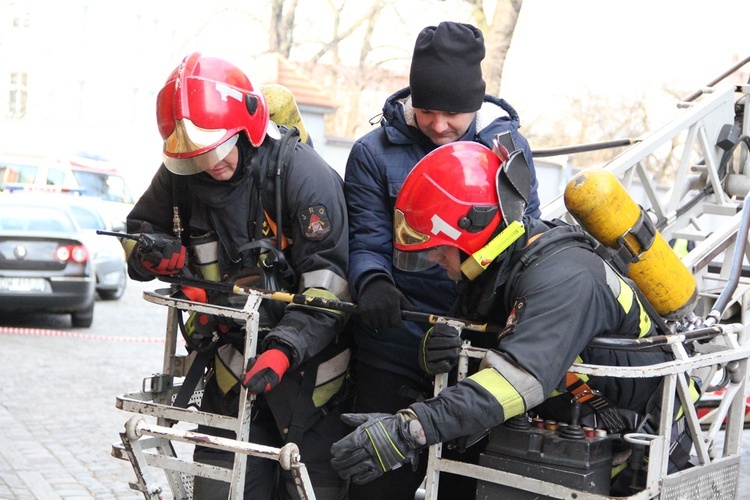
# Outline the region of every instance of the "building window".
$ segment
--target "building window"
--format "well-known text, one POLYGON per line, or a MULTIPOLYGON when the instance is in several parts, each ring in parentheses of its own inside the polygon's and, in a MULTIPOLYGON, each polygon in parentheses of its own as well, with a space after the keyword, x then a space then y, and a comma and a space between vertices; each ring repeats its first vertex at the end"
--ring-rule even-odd
POLYGON ((30 28, 30 13, 27 11, 19 11, 13 18, 13 27, 18 28, 30 28))
POLYGON ((21 118, 25 116, 26 112, 27 90, 27 74, 24 72, 15 72, 10 74, 10 82, 9 105, 8 109, 10 118, 21 118))

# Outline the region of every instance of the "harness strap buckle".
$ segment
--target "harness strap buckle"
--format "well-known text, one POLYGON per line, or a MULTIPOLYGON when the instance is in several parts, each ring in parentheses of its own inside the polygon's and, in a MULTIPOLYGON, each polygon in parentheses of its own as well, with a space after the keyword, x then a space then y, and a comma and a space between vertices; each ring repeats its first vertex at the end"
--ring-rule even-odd
POLYGON ((585 403, 597 397, 601 397, 601 393, 598 391, 587 387, 580 391, 574 391, 571 399, 571 403, 577 401, 581 403, 585 403))

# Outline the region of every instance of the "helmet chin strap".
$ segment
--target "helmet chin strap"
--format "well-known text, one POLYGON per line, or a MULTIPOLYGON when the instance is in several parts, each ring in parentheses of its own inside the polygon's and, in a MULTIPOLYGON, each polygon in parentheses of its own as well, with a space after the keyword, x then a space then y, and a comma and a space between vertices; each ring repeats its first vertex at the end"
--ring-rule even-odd
POLYGON ((473 280, 483 272, 496 258, 516 241, 525 233, 525 229, 523 225, 520 221, 512 221, 509 225, 487 243, 486 245, 475 252, 461 264, 461 271, 469 280, 473 280))

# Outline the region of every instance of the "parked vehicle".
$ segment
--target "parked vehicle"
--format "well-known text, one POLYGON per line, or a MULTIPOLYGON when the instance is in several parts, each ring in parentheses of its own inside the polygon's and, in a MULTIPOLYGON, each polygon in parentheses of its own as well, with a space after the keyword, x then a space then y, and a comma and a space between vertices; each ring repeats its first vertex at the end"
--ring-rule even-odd
POLYGON ((108 222, 115 225, 124 222, 134 203, 134 198, 124 178, 108 161, 95 157, 76 155, 43 156, 16 154, 2 154, 0 158, 0 190, 33 189, 45 192, 73 192, 103 200, 101 211, 108 222))
POLYGON ((39 197, 32 198, 4 194, 0 196, 0 311, 3 315, 14 312, 42 312, 70 314, 73 327, 90 327, 93 320, 96 280, 93 261, 82 232, 69 211, 54 201, 39 197))
POLYGON ((124 231, 124 226, 113 227, 104 217, 101 212, 99 200, 93 200, 87 197, 72 195, 60 196, 61 205, 66 204, 84 234, 85 242, 91 253, 94 264, 96 279, 96 290, 99 297, 104 300, 116 300, 122 298, 127 282, 127 273, 125 252, 118 239, 112 237, 97 235, 96 230, 117 231, 124 231))

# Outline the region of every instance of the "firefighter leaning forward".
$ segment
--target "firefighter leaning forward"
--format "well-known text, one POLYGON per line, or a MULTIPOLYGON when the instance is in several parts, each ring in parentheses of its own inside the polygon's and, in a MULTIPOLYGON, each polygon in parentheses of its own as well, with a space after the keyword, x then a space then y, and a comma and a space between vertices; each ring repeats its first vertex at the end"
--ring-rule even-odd
MULTIPOLYGON (((270 120, 267 99, 237 67, 223 60, 192 53, 170 74, 157 99, 157 120, 164 143, 164 162, 127 219, 129 231, 150 235, 129 248, 128 268, 131 279, 150 280, 156 275, 188 275, 281 290, 330 299, 348 300, 347 273, 348 235, 342 180, 309 145, 270 120)), ((265 307, 261 307, 261 336, 257 355, 243 367, 244 325, 192 312, 184 326, 188 348, 197 352, 194 368, 202 358, 206 381, 200 410, 236 417, 241 387, 256 395, 249 441, 280 448, 287 441, 298 443, 318 499, 339 498, 345 483, 330 466, 330 445, 349 431, 338 418, 346 400, 345 377, 350 353, 342 331, 347 317, 336 311, 294 305, 265 307)), ((294 486, 275 461, 249 456, 244 497, 256 499, 297 498, 294 486)), ((229 483, 195 477, 194 498, 227 498, 229 483)), ((232 468, 232 453, 196 446, 195 461, 232 468)), ((180 291, 192 299, 225 305, 232 298, 218 293, 203 298, 196 290, 184 288, 180 291)), ((199 432, 236 438, 233 432, 199 426, 199 432)))
MULTIPOLYGON (((557 221, 542 221, 523 216, 524 189, 514 190, 518 180, 512 178, 513 164, 524 160, 522 151, 509 153, 496 142, 494 151, 475 143, 455 143, 439 147, 420 161, 406 179, 396 201, 394 220, 394 266, 411 271, 437 264, 445 268, 450 278, 459 281, 459 296, 452 315, 477 321, 505 325, 497 335, 479 334, 471 338, 473 345, 489 349, 474 373, 430 399, 413 404, 395 414, 346 414, 342 418, 358 428, 332 447, 334 468, 356 483, 365 483, 400 465, 413 463, 420 449, 441 442, 462 450, 495 427, 518 414, 569 423, 573 403, 579 401, 582 424, 620 434, 659 422, 650 400, 661 380, 654 378, 637 379, 584 377, 566 373, 574 362, 621 366, 640 366, 671 360, 671 355, 664 351, 618 351, 586 347, 593 337, 640 338, 655 334, 655 326, 634 289, 594 250, 589 238, 580 228, 557 221)), ((421 344, 419 365, 430 374, 446 372, 456 365, 462 341, 456 328, 438 323, 427 332, 421 344)), ((691 446, 689 435, 683 434, 669 466, 683 468, 691 446)), ((617 475, 629 487, 630 478, 617 475)), ((620 458, 628 455, 623 442, 620 458)), ((617 470, 628 468, 623 460, 617 470)), ((617 490, 617 478, 611 492, 617 490)))

